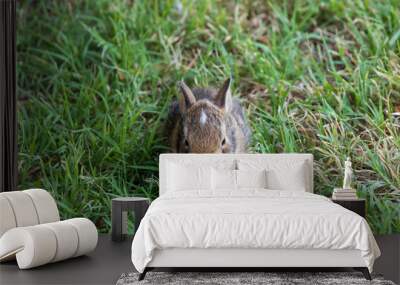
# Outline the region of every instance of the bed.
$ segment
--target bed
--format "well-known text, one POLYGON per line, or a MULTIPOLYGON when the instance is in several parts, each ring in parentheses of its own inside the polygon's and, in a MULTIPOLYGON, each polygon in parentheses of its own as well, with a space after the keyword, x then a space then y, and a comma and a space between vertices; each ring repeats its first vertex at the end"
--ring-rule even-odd
POLYGON ((132 261, 136 269, 141 273, 138 279, 143 279, 147 271, 154 268, 189 267, 230 267, 239 269, 259 267, 350 267, 361 270, 366 278, 370 279, 374 261, 381 254, 367 222, 360 216, 332 202, 327 198, 313 193, 313 155, 306 154, 161 154, 159 164, 160 197, 154 200, 140 224, 132 244, 132 261))

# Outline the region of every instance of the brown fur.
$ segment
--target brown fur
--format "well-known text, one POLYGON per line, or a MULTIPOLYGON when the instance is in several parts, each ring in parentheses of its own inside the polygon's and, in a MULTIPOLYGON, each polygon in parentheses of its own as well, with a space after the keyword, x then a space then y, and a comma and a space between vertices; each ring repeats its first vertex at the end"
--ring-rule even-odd
POLYGON ((232 98, 230 91, 230 80, 228 79, 219 91, 208 88, 196 88, 192 90, 182 82, 180 86, 181 92, 179 100, 172 103, 169 114, 166 129, 169 139, 172 152, 185 153, 240 153, 247 152, 247 148, 250 140, 250 130, 245 119, 241 105, 237 99, 232 98))

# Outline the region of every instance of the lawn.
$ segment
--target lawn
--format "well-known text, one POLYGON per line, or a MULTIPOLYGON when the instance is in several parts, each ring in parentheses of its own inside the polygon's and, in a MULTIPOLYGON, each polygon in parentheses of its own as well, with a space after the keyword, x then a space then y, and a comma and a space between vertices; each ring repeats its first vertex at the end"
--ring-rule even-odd
POLYGON ((71 1, 22 1, 18 3, 18 27, 17 48, 19 147, 19 188, 38 187, 51 191, 58 203, 63 218, 85 216, 93 220, 102 232, 110 231, 110 199, 123 195, 138 195, 154 198, 158 195, 158 154, 168 151, 163 125, 171 102, 177 94, 176 83, 183 78, 191 86, 219 86, 229 75, 234 79, 232 93, 242 101, 252 128, 252 152, 268 153, 287 152, 305 152, 314 154, 314 192, 330 196, 334 186, 341 186, 344 159, 351 156, 356 178, 355 185, 360 196, 367 198, 369 223, 375 233, 400 232, 400 7, 399 1, 188 1, 75 0, 71 1))

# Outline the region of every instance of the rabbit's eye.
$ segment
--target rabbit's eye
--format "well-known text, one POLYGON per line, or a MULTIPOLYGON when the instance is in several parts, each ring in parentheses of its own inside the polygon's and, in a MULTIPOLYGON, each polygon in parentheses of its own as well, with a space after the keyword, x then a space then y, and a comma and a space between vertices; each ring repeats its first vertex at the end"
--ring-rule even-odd
POLYGON ((221 143, 221 146, 224 146, 226 144, 226 140, 224 138, 221 143))
POLYGON ((189 146, 189 144, 187 140, 186 141, 185 139, 184 144, 187 149, 189 146))

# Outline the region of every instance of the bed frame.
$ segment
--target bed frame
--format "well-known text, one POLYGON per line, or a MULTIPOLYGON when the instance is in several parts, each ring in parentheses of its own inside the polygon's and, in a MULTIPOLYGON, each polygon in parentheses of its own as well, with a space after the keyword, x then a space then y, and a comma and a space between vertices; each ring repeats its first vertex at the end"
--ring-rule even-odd
POLYGON ((143 273, 140 274, 139 280, 143 279, 148 271, 158 268, 201 268, 209 270, 213 268, 228 268, 237 271, 253 271, 255 268, 260 269, 283 268, 288 271, 295 268, 341 268, 345 267, 361 271, 367 280, 371 280, 370 274, 362 258, 359 250, 337 250, 303 249, 239 249, 235 248, 229 249, 192 249, 170 248, 172 249, 156 250, 152 260, 148 265, 143 273))
MULTIPOLYGON (((165 269, 178 268, 190 269, 199 268, 210 270, 223 268, 232 271, 252 271, 260 269, 283 268, 287 269, 304 268, 352 268, 362 272, 367 281, 372 279, 359 250, 340 250, 318 249, 266 249, 230 248, 218 249, 212 248, 206 249, 184 248, 169 248, 171 249, 156 250, 152 260, 145 269, 139 276, 139 280, 143 280, 148 271, 161 268, 165 269)), ((308 192, 313 192, 313 156, 310 154, 226 154, 222 155, 206 154, 202 155, 194 154, 162 154, 160 157, 160 171, 159 175, 160 183, 160 196, 167 191, 166 186, 166 161, 171 160, 179 161, 186 160, 206 160, 210 161, 224 159, 235 159, 246 158, 280 160, 282 159, 301 160, 306 162, 308 185, 305 190, 308 192)))

